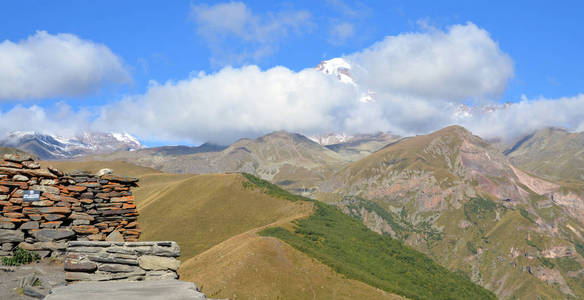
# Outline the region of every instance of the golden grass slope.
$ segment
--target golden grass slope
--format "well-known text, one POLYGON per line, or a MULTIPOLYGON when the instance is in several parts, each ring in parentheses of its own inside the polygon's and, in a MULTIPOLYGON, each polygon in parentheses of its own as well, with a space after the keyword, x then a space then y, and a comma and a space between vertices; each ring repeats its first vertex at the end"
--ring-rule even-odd
MULTIPOLYGON (((255 190, 244 188, 242 183, 245 179, 239 174, 213 174, 209 175, 191 175, 187 179, 178 177, 176 181, 167 183, 162 192, 137 201, 140 216, 139 220, 143 231, 141 240, 173 240, 178 242, 181 247, 183 261, 200 253, 234 236, 255 228, 269 224, 281 219, 311 210, 309 203, 292 202, 270 196, 255 190)), ((137 190, 136 197, 141 198, 142 189, 147 189, 157 179, 146 177, 141 188, 137 190)), ((158 180, 168 180, 167 176, 158 175, 158 180)))
POLYGON ((255 229, 234 237, 185 262, 180 269, 181 279, 196 282, 208 296, 219 298, 242 299, 404 299, 397 296, 372 287, 359 281, 347 279, 330 268, 276 238, 258 236, 255 229))
POLYGON ((42 167, 52 166, 63 171, 71 171, 75 170, 86 171, 91 173, 95 173, 104 168, 108 168, 113 170, 114 174, 127 176, 138 177, 153 173, 162 173, 161 171, 151 168, 139 166, 134 164, 120 161, 83 161, 71 160, 69 161, 44 161, 40 163, 42 167))

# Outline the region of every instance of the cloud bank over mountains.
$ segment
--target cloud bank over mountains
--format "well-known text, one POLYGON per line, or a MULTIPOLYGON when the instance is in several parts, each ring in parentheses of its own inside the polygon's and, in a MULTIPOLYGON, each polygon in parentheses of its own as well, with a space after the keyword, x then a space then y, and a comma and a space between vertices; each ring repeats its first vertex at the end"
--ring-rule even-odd
MULTIPOLYGON (((226 67, 214 73, 202 73, 179 81, 152 82, 144 94, 126 96, 94 111, 73 111, 63 104, 49 112, 46 108, 18 106, 0 115, 0 130, 44 130, 58 132, 70 127, 97 130, 126 131, 146 140, 230 143, 238 138, 256 136, 277 130, 284 130, 309 134, 335 131, 353 133, 388 131, 402 135, 422 134, 453 124, 460 124, 486 138, 500 137, 512 138, 546 126, 555 126, 584 131, 584 95, 559 99, 527 99, 507 105, 497 104, 513 74, 513 61, 490 36, 488 32, 472 23, 468 23, 443 29, 425 28, 421 31, 389 36, 365 49, 342 57, 353 66, 350 71, 356 85, 344 83, 311 67, 297 72, 281 66, 263 70, 256 66, 226 67), (14 123, 23 113, 34 119, 30 124, 14 123), (373 93, 376 98, 370 102, 358 101, 363 93, 373 93)), ((38 33, 29 39, 41 38, 57 41, 43 46, 48 49, 71 40, 68 50, 81 52, 69 55, 78 59, 80 67, 60 77, 77 88, 59 88, 59 84, 47 85, 43 93, 50 95, 71 95, 93 89, 104 81, 121 82, 130 80, 118 57, 104 46, 69 35, 53 35, 38 33), (95 51, 105 58, 97 67, 88 62, 95 51), (85 80, 67 77, 76 72, 98 72, 86 75, 85 80)), ((244 7, 226 7, 240 12, 242 21, 247 27, 266 23, 265 19, 259 21, 244 7)), ((42 97, 15 83, 8 91, 19 99, 42 97)), ((22 78, 42 82, 48 74, 34 74, 34 67, 22 68, 22 78)), ((29 40, 17 44, 7 41, 0 44, 0 63, 5 55, 1 47, 25 47, 29 40)), ((218 7, 195 7, 201 19, 218 7)), ((263 35, 259 29, 244 34, 256 40, 263 35)), ((230 35, 236 34, 236 25, 219 28, 230 35)), ((200 30, 210 30, 209 23, 200 30)), ((38 45, 37 53, 45 53, 38 45)))
POLYGON ((96 91, 105 85, 111 83, 126 83, 132 80, 124 66, 121 59, 117 56, 106 46, 82 39, 74 35, 64 33, 53 35, 43 31, 38 31, 26 39, 16 42, 6 40, 0 43, 0 100, 10 100, 83 96, 96 91))

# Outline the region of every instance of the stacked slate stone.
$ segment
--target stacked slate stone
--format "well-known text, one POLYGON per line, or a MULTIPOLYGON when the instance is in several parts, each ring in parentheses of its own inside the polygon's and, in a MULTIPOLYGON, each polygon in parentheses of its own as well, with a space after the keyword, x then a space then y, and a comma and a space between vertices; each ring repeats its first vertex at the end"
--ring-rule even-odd
POLYGON ((75 172, 67 174, 50 167, 46 170, 40 168, 40 164, 27 155, 7 154, 0 163, 0 256, 8 256, 17 247, 36 252, 43 256, 58 256, 63 255, 69 240, 88 241, 137 241, 141 232, 137 224, 137 212, 131 188, 137 186, 138 179, 109 174, 95 175, 82 172, 75 172), (41 192, 39 199, 26 199, 25 194, 32 190, 41 192))
POLYGON ((101 281, 124 280, 130 281, 153 280, 171 280, 178 279, 177 271, 181 262, 175 258, 180 256, 180 249, 176 242, 172 241, 144 242, 118 242, 96 241, 73 241, 68 244, 65 262, 66 281, 101 281))

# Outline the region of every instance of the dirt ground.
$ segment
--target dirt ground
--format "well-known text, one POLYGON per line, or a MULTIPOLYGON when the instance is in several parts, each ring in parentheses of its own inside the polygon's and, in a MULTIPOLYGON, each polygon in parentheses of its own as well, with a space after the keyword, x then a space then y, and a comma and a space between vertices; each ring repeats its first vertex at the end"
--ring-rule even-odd
POLYGON ((63 263, 61 260, 49 259, 42 259, 41 261, 25 265, 13 267, 4 266, 0 266, 0 300, 17 299, 35 299, 35 298, 24 295, 23 289, 19 289, 19 283, 22 279, 34 274, 38 277, 39 281, 37 284, 39 288, 49 290, 55 286, 65 285, 65 275, 63 269, 63 263))

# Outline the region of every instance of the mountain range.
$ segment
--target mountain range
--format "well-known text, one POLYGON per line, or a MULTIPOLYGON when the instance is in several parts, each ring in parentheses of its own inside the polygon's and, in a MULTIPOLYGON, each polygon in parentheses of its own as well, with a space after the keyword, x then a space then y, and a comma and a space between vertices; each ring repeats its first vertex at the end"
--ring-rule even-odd
MULTIPOLYGON (((422 253, 443 267, 491 291, 500 298, 579 298, 584 296, 584 187, 582 163, 582 134, 551 128, 542 130, 519 139, 504 151, 460 126, 450 126, 427 135, 400 137, 387 133, 369 135, 308 137, 299 134, 279 131, 254 139, 241 139, 227 147, 205 144, 198 147, 168 146, 90 155, 83 158, 93 160, 91 166, 107 166, 111 164, 140 165, 144 187, 138 195, 142 200, 142 221, 154 238, 172 237, 192 253, 183 271, 186 277, 198 282, 205 282, 220 296, 223 288, 237 295, 250 276, 262 282, 257 286, 269 286, 283 294, 264 293, 271 296, 294 294, 275 279, 258 275, 272 268, 282 269, 285 265, 272 255, 286 247, 287 259, 299 262, 305 254, 334 269, 332 277, 353 274, 347 257, 335 250, 346 245, 336 244, 326 251, 312 244, 311 238, 334 241, 336 232, 318 226, 320 214, 334 214, 330 207, 335 208, 381 237, 402 243, 422 253), (247 195, 250 184, 276 198, 297 199, 286 191, 306 196, 299 203, 315 201, 311 209, 303 211, 302 205, 274 206, 276 202, 252 203, 258 196, 247 195), (188 235, 156 221, 159 213, 174 213, 182 228, 198 228, 188 235), (246 258, 245 253, 255 253, 275 264, 268 264, 246 258), (220 214, 228 219, 208 228, 220 214), (264 231, 265 226, 290 230, 298 236, 276 229, 264 231), (259 273, 249 273, 249 265, 257 267, 259 273), (235 210, 248 210, 242 215, 233 215, 235 210), (283 191, 261 179, 274 183, 287 190, 283 191), (228 280, 223 276, 226 272, 235 276, 228 280), (234 201, 241 205, 246 208, 235 209, 234 201), (222 259, 230 263, 212 264, 222 259), (225 207, 216 206, 226 200, 225 207), (297 220, 313 220, 305 224, 297 220), (259 238, 264 234, 272 239, 259 238), (239 260, 240 268, 234 269, 239 260)), ((396 296, 417 297, 382 281, 362 274, 354 278, 374 288, 379 288, 396 296)), ((340 282, 336 280, 325 283, 338 288, 340 282)), ((368 297, 375 291, 362 287, 368 297)), ((341 227, 349 221, 336 220, 341 227)), ((341 231, 349 232, 354 224, 341 231)))
POLYGON ((0 140, 0 145, 19 149, 35 155, 42 159, 47 159, 52 160, 76 158, 92 154, 107 153, 119 151, 132 151, 143 147, 141 143, 134 137, 126 133, 83 132, 73 137, 67 137, 51 134, 35 132, 13 132, 8 134, 4 138, 0 140))

